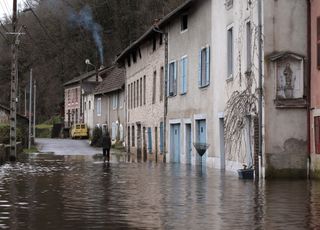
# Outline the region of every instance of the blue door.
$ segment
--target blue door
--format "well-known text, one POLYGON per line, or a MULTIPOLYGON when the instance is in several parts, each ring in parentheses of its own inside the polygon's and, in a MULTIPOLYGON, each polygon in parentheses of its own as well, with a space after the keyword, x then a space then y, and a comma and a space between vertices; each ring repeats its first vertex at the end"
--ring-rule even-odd
POLYGON ((180 163, 180 124, 174 124, 176 125, 171 125, 171 161, 176 163, 180 163))
POLYGON ((192 144, 191 124, 186 124, 186 160, 187 164, 191 164, 191 158, 192 150, 192 146, 191 142, 192 144))
MULTIPOLYGON (((198 124, 197 127, 197 141, 198 143, 207 144, 206 135, 206 120, 198 120, 197 123, 198 124)), ((206 162, 207 154, 206 152, 205 156, 204 154, 202 158, 202 163, 204 164, 206 162)), ((200 162, 200 158, 198 154, 198 158, 200 162)))

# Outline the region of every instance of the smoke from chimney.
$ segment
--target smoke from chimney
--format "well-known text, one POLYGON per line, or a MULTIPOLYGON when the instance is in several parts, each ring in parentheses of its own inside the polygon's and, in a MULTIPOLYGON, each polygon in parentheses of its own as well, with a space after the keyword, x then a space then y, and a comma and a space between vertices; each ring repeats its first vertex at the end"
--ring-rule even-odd
POLYGON ((76 26, 80 26, 91 33, 99 53, 100 61, 101 66, 104 62, 103 50, 102 33, 102 29, 101 25, 95 22, 93 18, 92 11, 90 7, 91 6, 85 5, 79 12, 79 13, 76 12, 72 9, 70 12, 70 16, 69 18, 72 23, 76 24, 76 26))

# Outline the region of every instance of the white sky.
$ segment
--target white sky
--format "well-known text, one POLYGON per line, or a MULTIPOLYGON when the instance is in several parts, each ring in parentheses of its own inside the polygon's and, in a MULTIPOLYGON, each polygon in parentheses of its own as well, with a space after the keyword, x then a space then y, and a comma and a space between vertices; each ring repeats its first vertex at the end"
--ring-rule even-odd
MULTIPOLYGON (((12 14, 12 8, 13 0, 0 0, 0 18, 2 18, 5 16, 3 15, 8 15, 8 13, 12 14)), ((22 0, 17 0, 18 4, 18 6, 24 1, 22 0)))

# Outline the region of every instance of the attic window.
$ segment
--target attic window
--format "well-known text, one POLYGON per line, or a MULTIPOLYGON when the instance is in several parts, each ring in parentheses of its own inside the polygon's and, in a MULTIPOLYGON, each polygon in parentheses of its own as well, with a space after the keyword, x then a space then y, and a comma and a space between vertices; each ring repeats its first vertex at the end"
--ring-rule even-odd
POLYGON ((133 63, 136 63, 137 59, 137 54, 136 50, 132 52, 132 55, 133 63))
POLYGON ((127 59, 128 68, 129 67, 131 66, 131 61, 130 54, 127 59))
POLYGON ((156 46, 157 40, 155 35, 153 38, 153 51, 157 50, 156 49, 156 46))
POLYGON ((186 14, 184 15, 182 15, 181 18, 181 31, 184 31, 188 29, 188 15, 186 14))

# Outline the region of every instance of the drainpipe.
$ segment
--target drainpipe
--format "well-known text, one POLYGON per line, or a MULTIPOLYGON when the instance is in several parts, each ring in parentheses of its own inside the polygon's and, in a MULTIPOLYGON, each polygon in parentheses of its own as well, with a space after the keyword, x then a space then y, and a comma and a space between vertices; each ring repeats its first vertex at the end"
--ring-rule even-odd
POLYGON ((262 70, 263 66, 263 55, 262 44, 263 40, 262 33, 262 0, 258 0, 258 36, 259 56, 259 84, 258 88, 259 94, 258 104, 259 128, 259 168, 260 178, 264 177, 263 176, 262 170, 263 162, 263 154, 262 156, 263 149, 262 151, 263 145, 263 137, 262 133, 263 127, 262 129, 263 121, 263 111, 262 113, 263 105, 263 74, 262 70))
POLYGON ((163 151, 164 153, 163 160, 164 164, 166 162, 167 144, 166 134, 167 126, 167 122, 166 124, 167 118, 167 106, 168 102, 167 93, 167 88, 168 80, 167 82, 168 70, 168 32, 165 32, 161 30, 156 26, 153 28, 153 32, 154 31, 163 35, 164 35, 165 45, 165 64, 164 69, 165 67, 165 73, 164 80, 165 82, 163 92, 164 90, 163 98, 164 96, 164 108, 163 127, 163 151))
POLYGON ((306 67, 307 83, 306 87, 307 95, 307 127, 308 135, 307 133, 308 149, 308 157, 307 170, 307 174, 308 178, 310 178, 311 168, 311 121, 311 88, 310 90, 311 82, 311 11, 310 0, 306 0, 307 6, 307 56, 307 69, 306 67))

